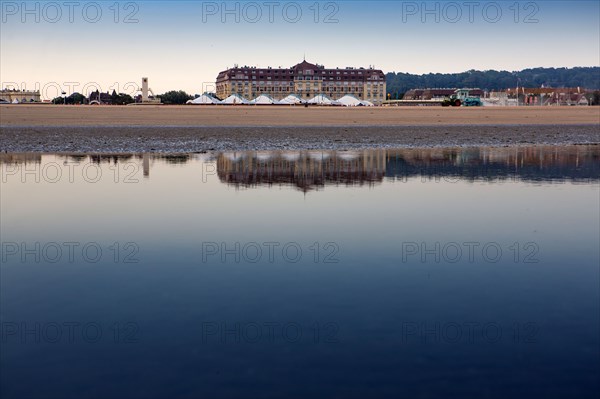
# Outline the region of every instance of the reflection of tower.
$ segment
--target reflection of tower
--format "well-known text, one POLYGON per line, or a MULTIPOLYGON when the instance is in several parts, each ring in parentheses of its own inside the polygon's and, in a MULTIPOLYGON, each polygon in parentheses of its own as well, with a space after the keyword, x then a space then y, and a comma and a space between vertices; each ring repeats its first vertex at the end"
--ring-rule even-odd
POLYGON ((150 168, 149 161, 150 159, 149 154, 144 153, 146 154, 143 154, 143 176, 147 178, 148 176, 149 178, 149 175, 150 168))

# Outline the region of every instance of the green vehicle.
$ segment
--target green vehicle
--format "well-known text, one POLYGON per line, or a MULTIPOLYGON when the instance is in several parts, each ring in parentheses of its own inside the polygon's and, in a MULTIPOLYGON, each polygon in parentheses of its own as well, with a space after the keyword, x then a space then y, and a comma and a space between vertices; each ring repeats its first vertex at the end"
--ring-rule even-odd
POLYGON ((479 97, 474 97, 469 95, 469 89, 457 89, 454 94, 449 97, 445 98, 442 103, 442 106, 455 106, 457 107, 462 105, 465 106, 483 106, 482 102, 479 97))

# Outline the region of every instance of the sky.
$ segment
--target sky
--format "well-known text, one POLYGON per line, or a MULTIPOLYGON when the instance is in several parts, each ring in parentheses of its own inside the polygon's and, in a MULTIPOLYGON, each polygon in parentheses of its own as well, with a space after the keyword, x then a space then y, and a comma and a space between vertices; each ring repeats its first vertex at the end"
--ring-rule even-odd
POLYGON ((134 94, 144 76, 149 78, 150 86, 156 94, 171 90, 184 90, 192 95, 214 90, 214 82, 219 72, 237 64, 264 67, 290 67, 303 60, 331 67, 376 67, 386 72, 443 73, 493 69, 514 71, 532 67, 600 66, 600 1, 365 1, 141 1, 1 1, 0 50, 0 79, 2 88, 39 89, 44 99, 52 98, 62 91, 87 93, 96 89, 134 94))

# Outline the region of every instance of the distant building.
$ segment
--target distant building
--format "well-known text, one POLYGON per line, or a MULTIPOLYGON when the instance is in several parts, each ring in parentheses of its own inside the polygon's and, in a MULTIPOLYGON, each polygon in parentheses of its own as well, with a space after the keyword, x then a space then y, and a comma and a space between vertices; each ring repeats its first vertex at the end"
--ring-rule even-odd
POLYGON ((104 93, 97 90, 95 91, 90 93, 88 100, 90 105, 101 104, 112 104, 112 97, 110 93, 108 92, 104 93))
POLYGON ((518 97, 520 105, 549 105, 578 106, 587 106, 591 104, 588 98, 590 94, 587 90, 579 87, 575 88, 550 88, 546 87, 536 88, 530 88, 520 87, 508 89, 506 91, 508 97, 516 98, 518 97))
MULTIPOLYGON (((441 100, 454 94, 457 88, 428 88, 426 89, 413 89, 406 92, 403 97, 403 100, 441 100)), ((481 97, 484 95, 484 91, 480 89, 477 88, 473 89, 469 89, 469 95, 475 97, 481 97)))
POLYGON ((38 91, 17 90, 13 89, 2 89, 0 92, 0 101, 4 102, 13 103, 20 103, 41 102, 40 92, 38 91))
POLYGON ((383 71, 370 67, 366 68, 355 68, 351 67, 330 69, 325 68, 324 66, 304 61, 289 68, 260 68, 244 66, 231 68, 219 73, 216 80, 217 96, 223 99, 233 94, 237 94, 247 99, 252 99, 264 94, 271 96, 274 100, 281 100, 293 93, 304 100, 308 100, 320 94, 324 94, 333 100, 337 100, 345 95, 353 95, 360 100, 366 100, 379 105, 385 100, 386 92, 386 79, 383 71))

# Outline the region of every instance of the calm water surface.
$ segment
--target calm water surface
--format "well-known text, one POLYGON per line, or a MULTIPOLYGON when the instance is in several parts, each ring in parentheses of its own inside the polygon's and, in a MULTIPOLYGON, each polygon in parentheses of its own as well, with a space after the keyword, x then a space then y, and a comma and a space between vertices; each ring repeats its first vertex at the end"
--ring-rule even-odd
POLYGON ((129 156, 2 154, 1 210, 0 320, 1 324, 0 391, 1 398, 352 397, 453 397, 457 398, 556 397, 595 397, 600 390, 599 296, 600 188, 600 146, 345 151, 248 152, 167 156, 137 153, 129 156))

